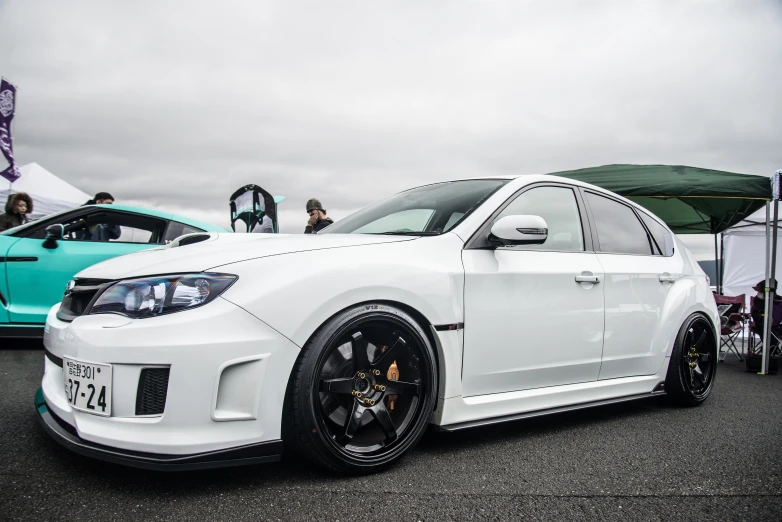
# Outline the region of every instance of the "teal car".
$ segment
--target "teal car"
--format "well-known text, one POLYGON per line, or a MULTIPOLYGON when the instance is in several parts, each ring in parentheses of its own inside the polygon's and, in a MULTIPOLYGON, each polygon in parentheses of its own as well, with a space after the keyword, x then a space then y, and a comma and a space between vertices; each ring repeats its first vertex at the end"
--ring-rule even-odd
POLYGON ((75 274, 87 267, 107 259, 163 245, 182 235, 197 232, 230 232, 230 230, 166 212, 121 205, 89 205, 47 216, 36 221, 0 233, 0 337, 41 337, 49 308, 61 301, 67 284, 75 274))

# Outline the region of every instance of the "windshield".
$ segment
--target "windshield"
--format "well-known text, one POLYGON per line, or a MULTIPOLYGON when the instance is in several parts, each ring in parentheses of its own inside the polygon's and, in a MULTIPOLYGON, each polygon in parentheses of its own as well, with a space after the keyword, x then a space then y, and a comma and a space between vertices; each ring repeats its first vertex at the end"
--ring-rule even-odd
POLYGON ((399 193, 385 200, 358 211, 323 230, 319 233, 351 233, 415 235, 437 235, 450 230, 495 191, 508 182, 508 180, 492 179, 482 179, 448 182, 424 186, 399 193))

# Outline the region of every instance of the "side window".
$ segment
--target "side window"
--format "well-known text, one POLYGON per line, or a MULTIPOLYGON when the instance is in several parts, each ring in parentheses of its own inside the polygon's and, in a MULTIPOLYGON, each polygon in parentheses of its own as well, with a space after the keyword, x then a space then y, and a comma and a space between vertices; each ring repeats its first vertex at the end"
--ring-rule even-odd
POLYGON ((590 192, 585 193, 595 221, 599 245, 599 251, 612 253, 653 255, 652 243, 643 226, 636 216, 632 208, 616 201, 590 192))
POLYGON ((201 229, 194 227, 175 221, 171 221, 169 224, 164 237, 164 243, 169 243, 178 237, 184 235, 199 232, 204 232, 201 229))
POLYGON ((149 217, 136 214, 101 210, 96 212, 85 214, 73 219, 63 222, 65 234, 63 239, 72 241, 139 243, 159 243, 165 222, 159 219, 149 217))
POLYGON ((674 243, 672 235, 669 231, 656 220, 640 210, 639 214, 644 223, 651 234, 656 244, 657 253, 669 257, 673 256, 674 250, 674 243))
POLYGON ((514 246, 513 249, 560 251, 584 251, 584 245, 582 224, 575 195, 572 189, 561 187, 539 187, 528 190, 517 197, 495 218, 495 222, 501 218, 510 215, 534 215, 542 217, 548 225, 548 239, 541 245, 534 245, 514 246))

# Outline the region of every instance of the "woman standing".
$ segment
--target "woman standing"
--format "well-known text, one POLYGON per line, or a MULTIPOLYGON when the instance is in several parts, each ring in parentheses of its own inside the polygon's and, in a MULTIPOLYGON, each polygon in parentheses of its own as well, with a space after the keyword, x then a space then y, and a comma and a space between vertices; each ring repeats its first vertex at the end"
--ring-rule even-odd
POLYGON ((24 224, 31 220, 26 216, 33 211, 33 202, 29 195, 23 192, 19 192, 10 196, 5 206, 5 213, 0 216, 0 231, 2 231, 24 224))

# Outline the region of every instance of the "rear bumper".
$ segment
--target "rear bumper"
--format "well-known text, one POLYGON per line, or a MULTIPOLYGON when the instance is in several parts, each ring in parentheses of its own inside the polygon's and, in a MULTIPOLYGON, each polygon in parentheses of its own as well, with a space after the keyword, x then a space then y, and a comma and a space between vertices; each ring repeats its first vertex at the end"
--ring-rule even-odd
POLYGON ((178 471, 258 464, 280 461, 284 444, 279 440, 269 441, 231 448, 187 455, 167 455, 138 452, 109 447, 84 440, 76 434, 76 430, 49 410, 40 387, 35 394, 35 407, 39 422, 45 431, 60 444, 76 453, 105 461, 128 466, 159 471, 178 471))

